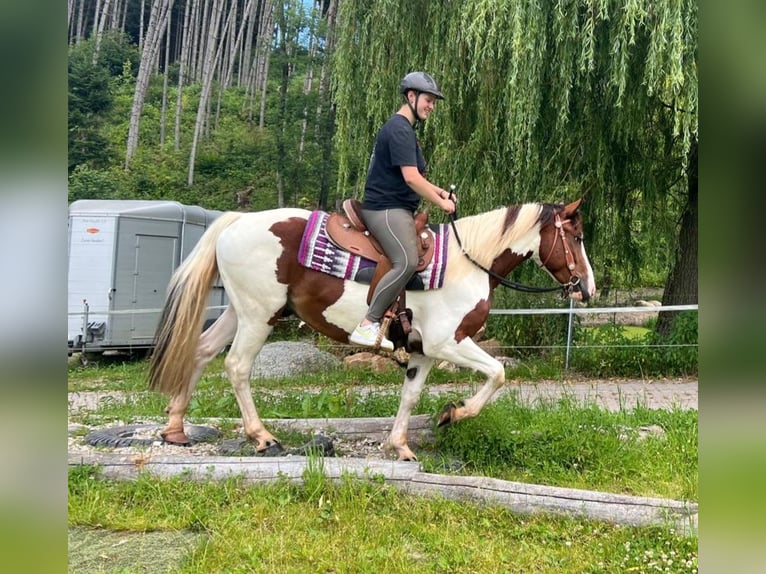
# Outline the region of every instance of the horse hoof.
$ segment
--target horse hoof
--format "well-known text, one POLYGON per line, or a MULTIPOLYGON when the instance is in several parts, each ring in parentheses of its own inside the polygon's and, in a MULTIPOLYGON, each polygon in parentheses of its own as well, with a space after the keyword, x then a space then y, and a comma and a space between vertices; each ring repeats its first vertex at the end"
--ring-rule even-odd
POLYGON ((278 441, 273 440, 271 441, 265 441, 263 445, 258 448, 256 452, 258 456, 277 456, 283 453, 284 449, 278 441))
POLYGON ((455 403, 450 402, 444 406, 439 414, 437 422, 437 428, 445 426, 451 423, 453 419, 453 415, 456 408, 455 403))
POLYGON ((445 405, 439 415, 437 422, 437 428, 439 428, 455 422, 457 421, 457 409, 463 406, 463 401, 459 401, 458 403, 451 402, 445 405))
POLYGON ((192 443, 187 436, 183 431, 175 431, 173 432, 161 433, 160 437, 161 436, 164 442, 171 445, 184 446, 188 446, 192 443))

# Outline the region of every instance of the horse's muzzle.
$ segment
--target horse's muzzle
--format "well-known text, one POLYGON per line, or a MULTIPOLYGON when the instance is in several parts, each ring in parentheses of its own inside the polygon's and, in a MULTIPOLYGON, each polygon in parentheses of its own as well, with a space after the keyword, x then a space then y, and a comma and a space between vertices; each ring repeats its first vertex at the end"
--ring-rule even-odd
POLYGON ((577 280, 572 282, 567 289, 569 298, 579 301, 586 302, 590 300, 591 296, 589 290, 583 286, 583 281, 577 277, 577 280))

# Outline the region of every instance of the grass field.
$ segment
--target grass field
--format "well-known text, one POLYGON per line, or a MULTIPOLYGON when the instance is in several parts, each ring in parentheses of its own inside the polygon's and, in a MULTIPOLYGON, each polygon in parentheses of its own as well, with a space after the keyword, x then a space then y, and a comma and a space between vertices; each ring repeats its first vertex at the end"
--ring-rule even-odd
MULTIPOLYGON (((98 480, 98 468, 82 467, 69 471, 70 572, 136 573, 341 572, 519 572, 550 573, 697 572, 697 540, 664 527, 636 528, 559 517, 517 515, 503 509, 406 495, 379 481, 349 478, 341 483, 330 482, 319 472, 306 472, 303 485, 285 482, 264 486, 247 485, 235 479, 216 484, 143 477, 133 483, 98 480)), ((613 413, 566 399, 528 406, 509 395, 486 407, 480 416, 445 429, 417 453, 426 471, 481 475, 544 484, 696 501, 697 497, 697 412, 638 408, 613 413), (665 434, 641 439, 638 428, 657 424, 665 434)), ((265 417, 392 416, 398 403, 401 376, 343 369, 292 379, 264 380, 265 393, 256 396, 259 410, 265 417)), ((96 411, 78 414, 79 422, 102 424, 115 420, 164 418, 165 398, 145 391, 145 362, 118 363, 86 367, 70 366, 69 391, 125 391, 126 402, 103 400, 96 411)), ((220 378, 220 364, 213 364, 200 383, 190 417, 239 417, 228 383, 220 378)), ((432 413, 457 395, 443 394, 422 397, 417 412, 432 413)), ((434 382, 454 382, 456 374, 435 370, 434 382)), ((547 374, 545 366, 523 365, 529 371, 547 374)), ((459 373, 460 382, 471 381, 471 375, 459 373)))
POLYGON ((83 467, 69 473, 69 524, 75 528, 70 535, 70 572, 79 572, 77 564, 88 564, 91 572, 175 572, 193 574, 253 572, 274 573, 325 572, 366 573, 455 572, 581 573, 651 572, 692 573, 697 571, 697 541, 664 528, 632 528, 574 519, 517 515, 504 509, 408 496, 374 480, 348 479, 339 484, 323 480, 320 475, 304 476, 305 487, 285 482, 269 486, 248 486, 233 480, 216 484, 143 478, 131 483, 94 480, 98 469, 83 467), (112 539, 97 555, 76 543, 85 536, 112 539), (113 545, 121 542, 134 549, 129 560, 113 545))

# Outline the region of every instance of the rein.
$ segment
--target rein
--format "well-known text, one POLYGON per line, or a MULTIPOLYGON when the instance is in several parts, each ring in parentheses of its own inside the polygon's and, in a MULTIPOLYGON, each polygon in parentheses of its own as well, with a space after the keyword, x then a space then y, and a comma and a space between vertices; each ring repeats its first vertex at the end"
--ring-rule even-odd
MULTIPOLYGON (((563 290, 563 296, 566 297, 569 291, 579 283, 579 277, 572 275, 569 282, 555 287, 539 287, 526 285, 511 281, 487 268, 482 265, 468 254, 464 249, 455 224, 456 218, 453 212, 449 216, 451 227, 458 245, 466 258, 474 265, 504 286, 518 291, 530 293, 542 293, 563 290)), ((559 236, 562 238, 568 265, 570 271, 574 269, 575 265, 571 254, 564 241, 564 233, 560 218, 557 214, 555 224, 559 231, 556 237, 549 253, 541 267, 550 259, 559 236)))

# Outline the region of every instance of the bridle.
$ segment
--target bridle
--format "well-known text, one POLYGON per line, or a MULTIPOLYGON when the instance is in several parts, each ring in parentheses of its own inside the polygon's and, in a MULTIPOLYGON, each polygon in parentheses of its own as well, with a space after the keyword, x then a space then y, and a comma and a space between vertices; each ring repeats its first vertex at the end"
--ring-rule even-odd
POLYGON ((539 267, 544 268, 552 255, 559 238, 561 238, 562 246, 564 250, 565 257, 570 276, 569 282, 563 285, 566 297, 570 293, 572 289, 580 283, 580 278, 574 272, 576 265, 574 257, 565 240, 565 234, 562 221, 559 214, 555 213, 554 226, 557 230, 554 236, 554 239, 547 257, 540 263, 539 267))
MULTIPOLYGON (((511 281, 489 269, 485 267, 473 258, 465 251, 455 225, 456 217, 454 212, 449 215, 451 227, 458 245, 466 258, 474 265, 496 280, 505 287, 523 292, 534 293, 542 293, 563 290, 562 297, 567 298, 575 287, 580 284, 580 278, 573 273, 575 266, 573 255, 566 244, 562 221, 557 213, 555 216, 554 224, 558 231, 555 237, 549 253, 540 267, 544 267, 552 255, 559 237, 562 239, 562 243, 564 250, 568 268, 570 272, 570 278, 568 282, 555 287, 545 287, 529 286, 511 281)), ((450 198, 452 198, 452 192, 450 192, 450 198)))

